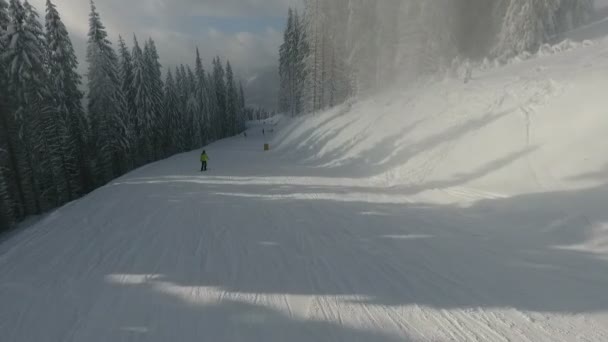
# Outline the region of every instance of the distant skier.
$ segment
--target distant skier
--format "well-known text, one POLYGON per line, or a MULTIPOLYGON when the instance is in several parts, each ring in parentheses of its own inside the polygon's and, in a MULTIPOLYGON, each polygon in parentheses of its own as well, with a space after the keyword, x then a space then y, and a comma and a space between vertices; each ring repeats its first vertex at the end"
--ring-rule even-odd
POLYGON ((246 137, 247 139, 247 134, 245 131, 243 134, 245 139, 246 137))
POLYGON ((208 154, 207 156, 206 151, 203 151, 201 154, 200 158, 201 164, 201 172, 206 171, 207 171, 207 163, 209 159, 208 154))
POLYGON ((265 129, 262 130, 263 136, 265 136, 265 129))

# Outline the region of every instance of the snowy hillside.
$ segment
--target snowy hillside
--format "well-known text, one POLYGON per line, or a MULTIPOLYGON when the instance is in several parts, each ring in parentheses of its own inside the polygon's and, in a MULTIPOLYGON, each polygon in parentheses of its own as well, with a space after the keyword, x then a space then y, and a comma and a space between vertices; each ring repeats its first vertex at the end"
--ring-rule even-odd
POLYGON ((600 185, 608 176, 608 136, 605 132, 608 125, 606 94, 608 87, 608 41, 591 46, 580 46, 573 50, 485 71, 476 71, 472 82, 465 84, 460 80, 448 78, 444 81, 418 85, 410 90, 396 90, 355 103, 350 103, 321 114, 283 123, 284 127, 274 142, 288 156, 294 156, 312 169, 323 174, 356 177, 355 184, 405 190, 409 194, 426 201, 439 197, 443 200, 458 201, 470 198, 469 193, 463 198, 455 189, 464 187, 477 189, 486 194, 496 194, 502 197, 531 193, 579 189, 600 185))
POLYGON ((55 211, 30 228, 18 231, 0 242, 0 336, 2 341, 117 341, 329 341, 360 342, 534 341, 608 341, 608 105, 608 41, 477 73, 469 84, 453 79, 419 85, 408 91, 395 90, 304 118, 252 123, 247 135, 226 139, 207 146, 210 172, 199 173, 199 150, 147 165, 55 211), (274 150, 263 152, 266 141, 274 150))

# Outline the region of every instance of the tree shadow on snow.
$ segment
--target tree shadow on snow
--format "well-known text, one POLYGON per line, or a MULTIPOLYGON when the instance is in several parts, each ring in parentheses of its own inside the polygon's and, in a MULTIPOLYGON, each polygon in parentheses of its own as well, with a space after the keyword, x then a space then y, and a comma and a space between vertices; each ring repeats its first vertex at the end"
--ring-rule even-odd
POLYGON ((487 126, 513 113, 517 109, 510 109, 497 113, 489 113, 484 116, 472 119, 462 124, 448 128, 442 132, 423 138, 419 141, 407 144, 404 138, 426 120, 420 120, 404 128, 396 134, 389 136, 358 154, 343 160, 337 160, 338 156, 348 155, 351 148, 358 145, 343 144, 334 149, 330 149, 326 155, 319 154, 323 147, 328 146, 331 139, 340 133, 340 128, 331 135, 325 135, 326 139, 307 145, 307 149, 297 148, 298 154, 310 154, 311 150, 317 151, 315 155, 304 159, 303 166, 312 169, 319 169, 319 165, 323 166, 319 172, 328 177, 343 175, 347 171, 352 177, 368 177, 377 175, 403 165, 424 152, 430 151, 444 145, 452 143, 472 132, 487 126))

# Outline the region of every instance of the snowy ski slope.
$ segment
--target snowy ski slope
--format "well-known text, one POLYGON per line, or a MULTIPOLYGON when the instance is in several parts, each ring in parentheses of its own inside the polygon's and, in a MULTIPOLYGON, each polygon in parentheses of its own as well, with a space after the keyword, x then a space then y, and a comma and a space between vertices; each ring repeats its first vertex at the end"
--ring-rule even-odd
POLYGON ((9 342, 42 341, 72 342, 141 341, 434 341, 608 341, 608 41, 476 74, 467 86, 456 80, 425 84, 408 91, 395 90, 304 119, 279 121, 273 135, 261 136, 262 124, 253 125, 247 136, 224 140, 207 147, 211 171, 203 175, 198 172, 198 150, 141 168, 52 213, 33 226, 12 235, 0 243, 0 340, 9 342), (264 154, 261 144, 270 140, 274 150, 264 154))

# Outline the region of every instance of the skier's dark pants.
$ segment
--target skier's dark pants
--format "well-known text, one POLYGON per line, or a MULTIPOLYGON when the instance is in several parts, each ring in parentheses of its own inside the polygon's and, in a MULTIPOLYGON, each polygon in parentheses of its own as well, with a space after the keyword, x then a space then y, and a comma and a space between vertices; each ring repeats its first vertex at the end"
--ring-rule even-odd
POLYGON ((200 162, 202 163, 201 167, 201 171, 206 171, 207 169, 207 162, 205 161, 200 162))

